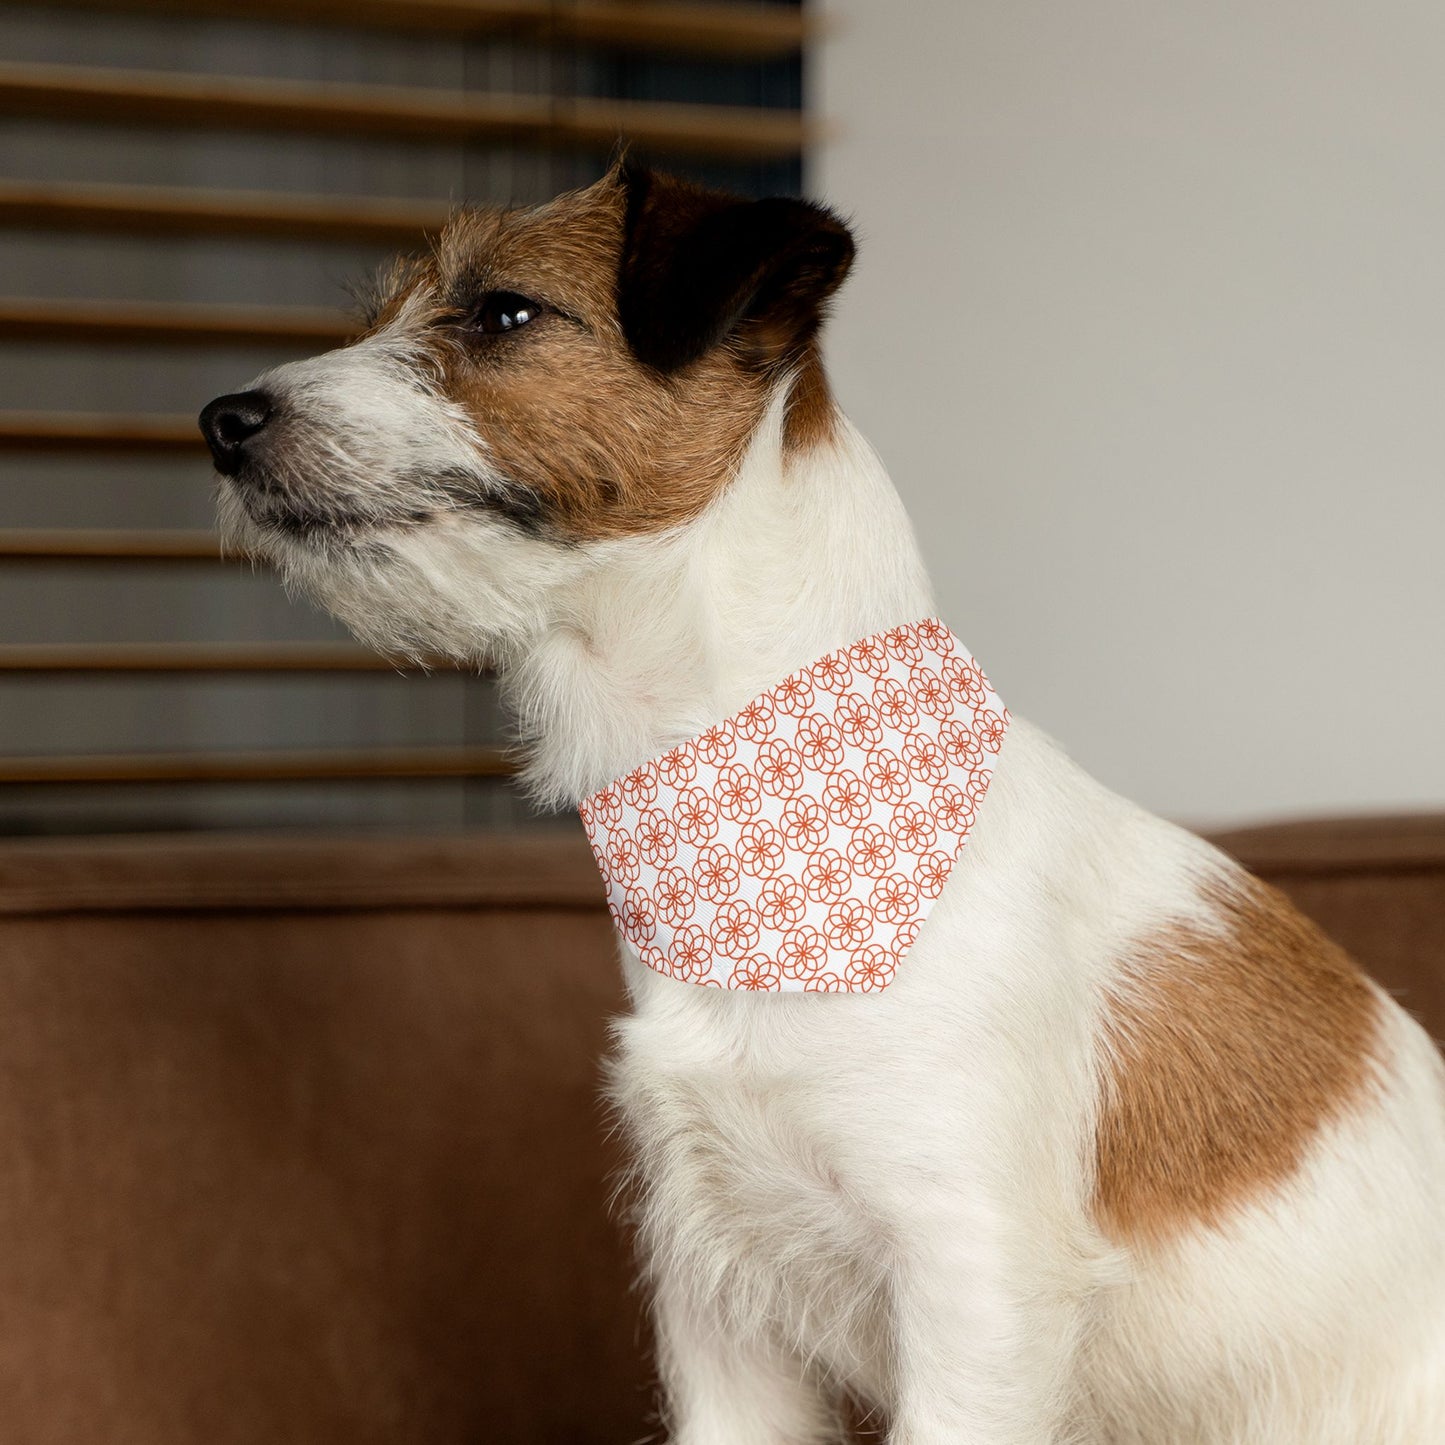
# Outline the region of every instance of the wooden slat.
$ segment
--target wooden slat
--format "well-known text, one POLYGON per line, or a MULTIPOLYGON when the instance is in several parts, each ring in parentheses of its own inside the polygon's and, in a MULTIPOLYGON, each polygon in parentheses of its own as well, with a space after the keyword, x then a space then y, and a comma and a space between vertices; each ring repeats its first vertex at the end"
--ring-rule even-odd
POLYGON ((71 8, 177 14, 466 36, 507 35, 539 43, 600 46, 754 58, 782 57, 797 53, 815 30, 796 7, 709 3, 658 3, 654 0, 505 0, 51 0, 71 8))
POLYGON ((813 135, 799 111, 540 96, 504 96, 411 87, 328 84, 210 75, 21 63, 0 65, 0 114, 61 120, 237 131, 279 131, 348 136, 377 136, 450 143, 485 142, 507 145, 608 151, 623 136, 657 152, 729 159, 789 158, 799 155, 813 135))
POLYGON ((0 412, 0 450, 177 454, 203 454, 206 448, 195 417, 187 415, 146 415, 67 412, 0 412))
POLYGON ((246 783, 402 779, 453 779, 508 776, 516 771, 505 750, 489 747, 415 748, 293 751, 0 756, 0 784, 246 783))
POLYGON ((147 562, 173 561, 214 563, 223 560, 216 534, 205 530, 65 529, 0 529, 0 561, 130 561, 147 562))
POLYGON ((414 671, 409 664, 392 661, 352 644, 274 642, 270 643, 226 643, 201 644, 181 643, 72 644, 0 644, 0 674, 101 674, 369 673, 414 671))
POLYGON ((0 180, 0 227, 157 235, 243 235, 285 240, 331 240, 394 247, 415 246, 426 234, 438 232, 448 219, 449 208, 433 204, 359 197, 321 198, 262 192, 226 192, 159 187, 58 184, 0 180))
POLYGON ((0 341, 33 340, 94 344, 218 345, 326 349, 339 344, 359 329, 353 316, 332 309, 291 307, 284 308, 151 302, 142 303, 85 299, 37 299, 0 297, 0 341))

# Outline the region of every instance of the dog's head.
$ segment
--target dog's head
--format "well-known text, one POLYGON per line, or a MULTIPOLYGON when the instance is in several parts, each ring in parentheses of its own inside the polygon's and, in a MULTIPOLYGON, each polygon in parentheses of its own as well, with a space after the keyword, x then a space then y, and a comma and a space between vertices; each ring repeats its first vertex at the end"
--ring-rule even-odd
POLYGON ((790 429, 804 442, 826 422, 827 402, 813 344, 827 301, 849 268, 854 248, 846 226, 824 209, 788 198, 748 202, 623 163, 592 187, 531 210, 466 210, 454 217, 430 255, 394 267, 360 339, 331 353, 264 373, 246 391, 210 402, 200 420, 220 474, 222 526, 234 544, 270 559, 367 638, 389 648, 485 656, 533 621, 547 582, 597 562, 618 539, 653 536, 688 523, 725 488, 781 384, 792 387, 790 429))

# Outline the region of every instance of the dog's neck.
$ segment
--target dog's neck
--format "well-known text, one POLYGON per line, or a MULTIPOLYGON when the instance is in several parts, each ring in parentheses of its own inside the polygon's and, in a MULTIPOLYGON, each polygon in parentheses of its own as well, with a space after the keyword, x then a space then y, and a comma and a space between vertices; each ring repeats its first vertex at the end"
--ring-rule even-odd
POLYGON ((827 439, 794 454, 784 443, 781 398, 758 429, 735 480, 703 516, 671 535, 607 543, 586 575, 569 583, 552 612, 553 622, 510 659, 501 676, 528 749, 527 780, 540 799, 555 805, 572 804, 621 774, 727 715, 795 669, 863 636, 932 613, 931 592, 907 518, 876 453, 841 414, 827 439))

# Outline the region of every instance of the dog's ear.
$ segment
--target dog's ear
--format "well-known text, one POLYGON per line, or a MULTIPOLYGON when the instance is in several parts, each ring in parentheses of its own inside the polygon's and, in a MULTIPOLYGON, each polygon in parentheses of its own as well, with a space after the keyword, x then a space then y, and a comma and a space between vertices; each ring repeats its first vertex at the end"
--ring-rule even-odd
POLYGON ((639 359, 662 373, 673 372, 696 360, 734 334, 754 360, 769 365, 795 358, 820 325, 827 300, 845 278, 854 254, 854 242, 843 221, 823 207, 785 197, 752 201, 705 189, 624 161, 613 172, 626 197, 624 232, 618 287, 619 316, 628 344, 639 359))

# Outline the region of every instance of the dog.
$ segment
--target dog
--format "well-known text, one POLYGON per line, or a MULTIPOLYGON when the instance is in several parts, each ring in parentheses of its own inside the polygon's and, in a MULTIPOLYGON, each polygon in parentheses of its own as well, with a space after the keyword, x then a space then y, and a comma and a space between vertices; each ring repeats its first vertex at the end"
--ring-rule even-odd
MULTIPOLYGON (((1424 1031, 1286 902, 1203 841, 1111 795, 1026 722, 1012 721, 942 891, 880 992, 827 994, 691 986, 621 946, 632 1011, 618 1023, 610 1087, 636 1159, 641 1247, 655 1318, 666 1422, 674 1445, 813 1445, 839 1439, 845 1402, 863 1402, 896 1445, 1417 1445, 1445 1438, 1445 1068, 1424 1031)), ((794 199, 739 200, 621 160, 597 184, 533 209, 460 211, 429 254, 389 273, 359 341, 279 369, 204 409, 224 531, 386 653, 494 666, 525 746, 527 784, 547 804, 584 805, 641 765, 674 752, 816 660, 932 614, 932 596, 907 518, 878 458, 833 403, 819 354, 819 327, 855 253, 847 225, 827 209, 794 199)))

